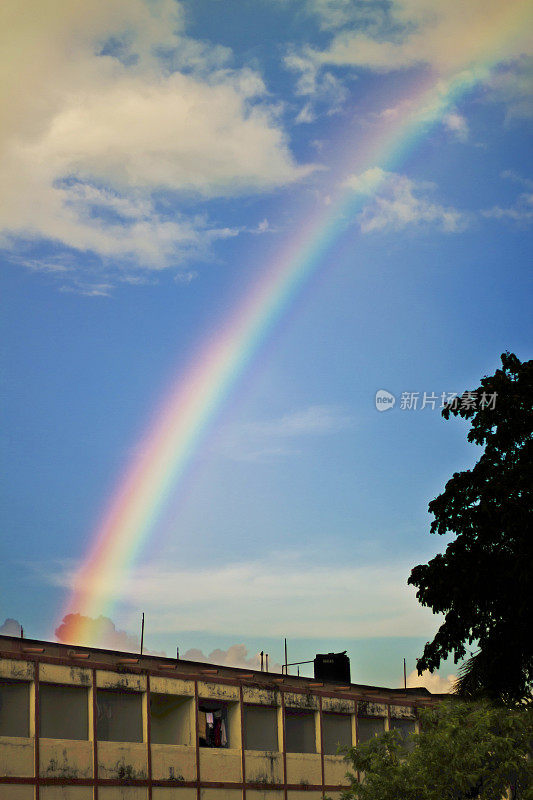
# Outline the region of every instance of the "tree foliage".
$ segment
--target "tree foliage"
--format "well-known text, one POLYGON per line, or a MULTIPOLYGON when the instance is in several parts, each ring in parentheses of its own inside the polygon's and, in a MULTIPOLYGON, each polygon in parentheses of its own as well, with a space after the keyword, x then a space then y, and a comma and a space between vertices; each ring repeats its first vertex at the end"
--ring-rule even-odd
POLYGON ((419 602, 446 616, 432 642, 427 643, 417 665, 420 674, 425 668, 433 671, 452 651, 456 663, 467 655, 467 645, 472 644, 479 649, 462 670, 457 687, 464 697, 485 696, 508 703, 519 702, 531 696, 533 673, 533 638, 531 634, 531 568, 533 561, 533 361, 521 362, 514 354, 506 353, 501 356, 502 368, 482 380, 479 388, 462 396, 475 397, 475 402, 450 404, 442 412, 446 420, 452 415, 471 421, 467 440, 485 448, 474 468, 453 474, 441 494, 428 505, 434 517, 430 532, 440 534, 453 533, 457 536, 440 555, 412 570, 409 583, 416 587, 419 602), (487 402, 495 394, 495 403, 487 402))
POLYGON ((501 800, 504 796, 515 800, 533 800, 533 765, 528 756, 531 739, 531 710, 512 710, 493 706, 486 701, 474 702, 445 701, 434 708, 421 711, 421 732, 410 737, 415 747, 407 748, 398 731, 394 730, 375 737, 347 751, 346 758, 352 770, 348 775, 352 786, 342 795, 344 799, 370 800, 501 800))

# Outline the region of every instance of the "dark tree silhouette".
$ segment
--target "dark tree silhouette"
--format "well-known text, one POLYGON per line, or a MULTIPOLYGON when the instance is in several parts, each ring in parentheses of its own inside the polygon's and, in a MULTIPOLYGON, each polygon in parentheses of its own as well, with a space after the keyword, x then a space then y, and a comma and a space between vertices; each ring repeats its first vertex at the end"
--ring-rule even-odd
POLYGON ((463 665, 456 690, 466 698, 484 696, 507 703, 519 702, 531 696, 533 673, 533 638, 531 634, 531 573, 533 560, 533 361, 521 362, 513 353, 501 355, 502 368, 482 379, 480 387, 444 408, 443 417, 459 416, 471 421, 468 441, 484 447, 484 451, 473 469, 454 474, 441 494, 428 505, 433 517, 431 533, 455 533, 456 537, 447 547, 444 553, 413 569, 408 582, 417 588, 417 598, 421 604, 445 615, 444 621, 432 642, 427 643, 417 665, 419 673, 426 668, 432 671, 453 651, 456 663, 467 655, 467 645, 473 645, 478 651, 463 665))

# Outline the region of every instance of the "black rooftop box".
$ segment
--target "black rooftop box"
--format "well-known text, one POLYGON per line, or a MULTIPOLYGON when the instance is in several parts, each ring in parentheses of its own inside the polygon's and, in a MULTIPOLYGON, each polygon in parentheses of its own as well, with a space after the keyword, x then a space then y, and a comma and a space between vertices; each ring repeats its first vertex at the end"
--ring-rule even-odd
POLYGON ((316 680, 336 682, 348 684, 351 684, 350 667, 350 661, 345 651, 340 653, 317 654, 314 659, 314 677, 316 680))

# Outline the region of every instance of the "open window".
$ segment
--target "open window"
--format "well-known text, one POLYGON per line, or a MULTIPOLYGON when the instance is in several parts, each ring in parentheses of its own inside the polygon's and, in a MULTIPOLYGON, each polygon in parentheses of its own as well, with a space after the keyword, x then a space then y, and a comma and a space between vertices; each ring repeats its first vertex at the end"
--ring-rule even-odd
POLYGON ((142 714, 142 694, 133 692, 107 689, 97 689, 97 735, 98 739, 106 741, 133 742, 143 742, 142 714))
POLYGON ((290 708, 285 708, 285 725, 286 751, 296 753, 316 753, 316 740, 315 717, 314 712, 290 708))
POLYGON ((330 755, 337 755, 340 747, 351 747, 352 743, 352 733, 351 716, 347 714, 324 712, 322 716, 323 732, 323 745, 324 753, 330 755))
POLYGON ((191 745, 191 710, 194 699, 187 697, 155 693, 151 693, 150 699, 151 741, 155 744, 176 744, 191 745))
POLYGON ((85 687, 40 683, 40 736, 45 738, 83 740, 88 740, 88 691, 85 687))
POLYGON ((0 736, 17 737, 29 737, 29 723, 30 715, 29 711, 30 695, 30 683, 19 681, 2 680, 0 682, 0 736))
POLYGON ((278 743, 278 715, 277 708, 254 705, 244 705, 244 731, 245 749, 249 750, 266 751, 277 751, 279 746, 278 743))
POLYGON ((226 748, 230 746, 229 741, 228 704, 218 701, 204 700, 200 700, 198 710, 198 734, 200 747, 221 748, 226 748))

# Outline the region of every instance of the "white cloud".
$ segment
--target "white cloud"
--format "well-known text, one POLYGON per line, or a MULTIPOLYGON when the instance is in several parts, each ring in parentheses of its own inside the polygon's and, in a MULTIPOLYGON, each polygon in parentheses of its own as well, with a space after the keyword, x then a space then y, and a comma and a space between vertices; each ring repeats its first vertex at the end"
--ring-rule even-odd
POLYGON ((303 52, 290 51, 284 59, 285 66, 297 76, 296 85, 296 94, 307 98, 307 101, 298 114, 295 121, 299 123, 306 123, 314 121, 322 109, 326 114, 335 114, 340 110, 347 96, 347 91, 341 80, 330 71, 324 70, 315 57, 307 55, 303 52))
POLYGON ((293 447, 296 440, 311 436, 321 436, 336 433, 353 425, 353 419, 336 406, 312 406, 307 408, 292 412, 273 419, 244 423, 228 427, 220 434, 219 445, 225 455, 236 460, 256 461, 274 457, 286 456, 294 453, 293 447))
POLYGON ((527 224, 533 222, 533 193, 521 193, 513 205, 505 207, 497 206, 482 211, 482 215, 487 218, 511 221, 520 224, 527 224))
MULTIPOLYGON (((106 583, 101 588, 103 598, 109 601, 110 586, 120 587, 120 602, 133 612, 142 607, 150 616, 150 630, 154 633, 177 633, 187 631, 200 631, 224 634, 255 635, 259 629, 264 636, 326 637, 433 636, 440 619, 417 603, 414 591, 405 584, 411 566, 407 563, 388 565, 349 565, 330 567, 314 559, 306 560, 296 553, 266 553, 261 561, 199 567, 174 566, 164 563, 139 568, 129 577, 117 574, 112 581, 106 573, 106 583)), ((56 585, 72 587, 76 570, 64 569, 51 578, 56 585)))
POLYGON ((433 202, 430 196, 435 187, 431 184, 414 181, 403 175, 386 172, 376 166, 359 175, 350 175, 343 184, 355 193, 363 195, 372 195, 377 192, 373 200, 368 202, 358 217, 359 228, 364 233, 386 230, 399 230, 411 225, 426 225, 436 226, 446 232, 456 232, 464 229, 467 223, 466 216, 456 209, 433 202))
POLYGON ((481 212, 484 217, 493 219, 506 220, 516 223, 520 225, 525 225, 533 221, 533 180, 526 178, 511 170, 506 170, 501 173, 501 177, 523 187, 526 191, 520 193, 514 202, 508 206, 495 206, 490 209, 486 209, 481 212))
POLYGON ((525 57, 503 66, 492 74, 487 82, 486 100, 493 102, 505 103, 508 121, 533 117, 533 58, 525 57))
POLYGON ((9 247, 23 239, 31 241, 43 239, 115 262, 125 259, 147 268, 160 268, 180 262, 192 254, 205 256, 214 240, 233 234, 203 218, 170 213, 161 201, 163 193, 208 198, 268 190, 301 178, 311 169, 295 164, 274 110, 268 106, 264 83, 254 71, 228 69, 226 49, 207 47, 184 36, 180 5, 172 0, 88 0, 83 4, 60 0, 29 0, 22 9, 17 0, 6 0, 0 10, 2 46, 0 96, 3 120, 0 138, 0 178, 3 186, 0 207, 1 245, 9 247))
MULTIPOLYGON (((140 652, 140 635, 135 636, 117 628, 115 624, 110 618, 103 616, 93 618, 74 613, 65 616, 55 632, 56 638, 61 642, 66 644, 98 647, 115 650, 130 652, 140 652)), ((162 652, 150 650, 143 646, 143 653, 157 655, 166 655, 162 652)))
POLYGON ((20 637, 21 633, 21 624, 16 620, 12 618, 6 618, 4 622, 0 627, 0 635, 10 636, 15 637, 20 637))
POLYGON ((420 676, 415 668, 407 677, 407 688, 425 687, 432 693, 440 694, 451 693, 458 676, 449 673, 446 677, 441 675, 438 672, 430 673, 429 670, 423 671, 420 676))
POLYGON ((441 74, 448 74, 491 61, 495 63, 517 58, 531 51, 531 34, 527 19, 529 6, 526 0, 513 0, 504 4, 499 0, 448 0, 444 3, 436 3, 432 0, 394 0, 388 8, 378 3, 355 4, 339 0, 309 0, 309 6, 328 27, 337 29, 331 43, 324 51, 315 53, 315 57, 323 64, 351 65, 380 70, 394 70, 427 63, 441 74))
MULTIPOLYGON (((236 644, 230 646, 227 650, 215 649, 208 655, 204 654, 202 650, 195 648, 191 649, 184 653, 181 657, 187 660, 209 663, 225 666, 229 666, 255 670, 261 670, 261 657, 259 652, 249 656, 248 651, 244 644, 236 644)), ((281 665, 269 659, 268 666, 268 672, 281 672, 281 665)), ((263 662, 263 666, 266 670, 266 660, 264 657, 263 662)))
POLYGON ((446 114, 443 119, 443 124, 451 133, 455 135, 458 140, 463 142, 467 140, 469 135, 469 129, 468 124, 464 116, 455 111, 446 114))
POLYGON ((344 182, 344 186, 359 194, 368 195, 373 193, 391 174, 378 167, 368 168, 364 173, 349 175, 344 182))

